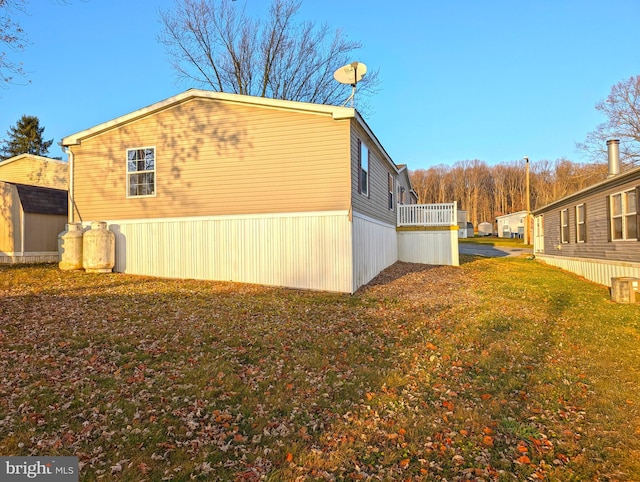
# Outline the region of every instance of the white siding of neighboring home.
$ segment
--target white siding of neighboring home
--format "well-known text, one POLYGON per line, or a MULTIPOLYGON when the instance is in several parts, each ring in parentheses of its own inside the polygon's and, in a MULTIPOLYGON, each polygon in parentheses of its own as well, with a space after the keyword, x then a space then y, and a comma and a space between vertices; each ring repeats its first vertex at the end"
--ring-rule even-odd
POLYGON ((618 277, 629 277, 640 278, 640 263, 635 263, 610 260, 604 260, 584 258, 554 256, 541 254, 537 254, 536 258, 548 264, 574 273, 596 283, 606 286, 611 286, 611 278, 618 277))

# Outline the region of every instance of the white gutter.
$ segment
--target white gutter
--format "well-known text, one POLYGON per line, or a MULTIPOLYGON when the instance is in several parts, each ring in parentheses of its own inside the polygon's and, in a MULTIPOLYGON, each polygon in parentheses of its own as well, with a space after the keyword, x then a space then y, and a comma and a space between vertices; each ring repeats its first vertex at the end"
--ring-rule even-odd
POLYGON ((22 203, 20 203, 20 212, 21 226, 20 233, 21 231, 21 236, 20 245, 21 243, 20 252, 20 256, 23 256, 25 251, 25 217, 24 210, 22 206, 22 203))
POLYGON ((68 171, 69 175, 68 196, 68 221, 70 224, 74 222, 74 214, 75 208, 73 190, 74 185, 74 181, 73 172, 74 172, 73 165, 73 154, 69 148, 68 151, 68 171))

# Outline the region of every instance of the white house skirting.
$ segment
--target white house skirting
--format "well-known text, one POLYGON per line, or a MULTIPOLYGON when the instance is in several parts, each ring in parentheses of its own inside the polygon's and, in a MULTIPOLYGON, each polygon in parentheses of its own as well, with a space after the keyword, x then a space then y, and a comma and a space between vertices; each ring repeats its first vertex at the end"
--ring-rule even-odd
POLYGON ((616 277, 633 277, 640 278, 640 263, 636 263, 593 259, 585 258, 570 258, 536 254, 536 259, 540 260, 548 264, 574 273, 596 283, 611 287, 611 278, 616 277))
POLYGON ((398 260, 398 246, 395 226, 377 221, 358 213, 353 213, 353 292, 361 286, 367 283, 383 270, 398 260))
POLYGON ((108 221, 109 229, 116 234, 116 272, 174 278, 185 278, 230 281, 308 289, 342 292, 352 292, 351 227, 347 211, 336 212, 190 218, 108 221))
POLYGON ((437 265, 446 265, 459 266, 458 239, 458 229, 446 229, 442 230, 430 230, 398 231, 398 257, 400 261, 437 265))

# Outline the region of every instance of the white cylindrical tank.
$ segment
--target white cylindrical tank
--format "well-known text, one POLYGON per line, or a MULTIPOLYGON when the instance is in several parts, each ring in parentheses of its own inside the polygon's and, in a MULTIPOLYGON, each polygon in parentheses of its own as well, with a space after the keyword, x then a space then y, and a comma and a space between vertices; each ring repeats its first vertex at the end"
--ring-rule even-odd
POLYGON ((67 223, 65 231, 61 232, 58 237, 59 268, 62 270, 79 270, 83 268, 83 231, 81 223, 67 223))
POLYGON ((99 221, 91 223, 91 230, 85 232, 83 236, 83 266, 86 272, 95 273, 100 273, 111 272, 115 264, 115 235, 107 229, 107 223, 103 221, 99 221))

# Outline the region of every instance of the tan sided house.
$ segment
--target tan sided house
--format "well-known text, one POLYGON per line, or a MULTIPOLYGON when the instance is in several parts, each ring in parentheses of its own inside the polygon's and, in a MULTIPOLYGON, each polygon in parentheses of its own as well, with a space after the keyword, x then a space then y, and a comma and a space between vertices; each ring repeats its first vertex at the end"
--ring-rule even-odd
MULTIPOLYGON (((178 95, 63 139, 71 168, 70 194, 74 207, 69 220, 77 222, 106 221, 116 236, 116 271, 153 276, 223 280, 352 293, 398 259, 414 257, 406 233, 397 230, 400 206, 417 202, 404 167, 398 168, 357 111, 351 108, 286 101, 191 89, 178 95)), ((446 258, 425 260, 457 265, 457 240, 441 216, 439 225, 421 227, 423 238, 437 247, 431 251, 446 258)))
POLYGON ((68 215, 67 191, 68 187, 68 163, 30 154, 22 154, 0 162, 0 263, 45 262, 56 262, 58 258, 57 236, 65 227, 68 215))

